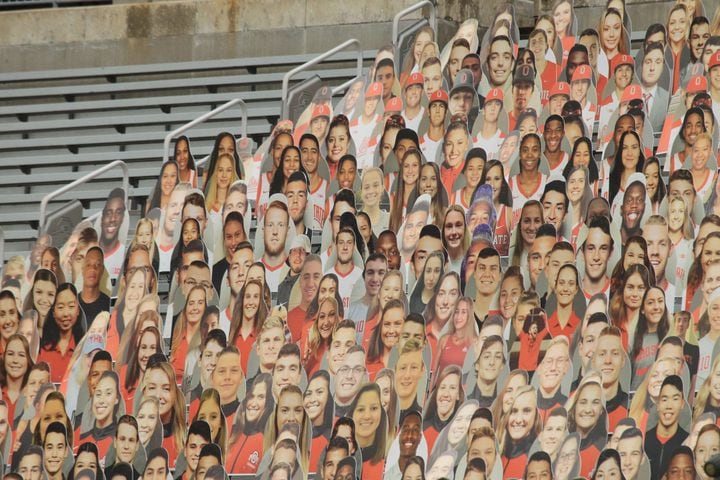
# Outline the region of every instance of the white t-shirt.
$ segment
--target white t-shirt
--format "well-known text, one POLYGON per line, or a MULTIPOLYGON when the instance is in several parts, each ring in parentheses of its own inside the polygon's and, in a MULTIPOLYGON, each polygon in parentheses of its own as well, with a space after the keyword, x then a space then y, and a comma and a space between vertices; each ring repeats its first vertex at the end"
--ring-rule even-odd
POLYGON ((420 148, 425 157, 428 162, 433 162, 440 163, 442 162, 436 162, 437 158, 437 154, 438 150, 442 144, 442 140, 434 141, 429 138, 427 134, 424 134, 419 140, 420 148))
POLYGON ((104 260, 105 267, 111 280, 117 279, 120 275, 125 255, 125 248, 122 243, 118 243, 118 246, 113 251, 105 253, 104 260))
POLYGON ((288 268, 287 264, 285 262, 281 262, 278 266, 274 267, 269 266, 263 257, 261 260, 265 266, 266 270, 266 282, 269 288, 272 293, 277 293, 279 284, 283 281, 287 274, 288 268))
POLYGON ((361 170, 373 166, 374 149, 370 145, 372 138, 372 134, 380 120, 379 115, 367 124, 363 124, 362 116, 355 121, 351 122, 350 129, 350 133, 356 149, 357 168, 361 170))
POLYGON ((413 118, 411 120, 403 109, 402 115, 405 120, 406 128, 413 130, 417 133, 420 124, 422 120, 425 115, 425 108, 421 106, 418 114, 413 118))
POLYGON ((328 182, 324 179, 322 179, 321 183, 315 191, 309 191, 307 208, 310 208, 313 213, 313 221, 310 229, 321 231, 323 228, 325 218, 327 214, 325 210, 327 199, 327 194, 328 182))
POLYGON ((354 264, 351 271, 345 275, 340 274, 337 269, 337 265, 326 273, 334 273, 338 276, 339 284, 338 293, 342 299, 344 311, 348 311, 350 304, 350 300, 353 289, 356 283, 362 280, 362 276, 363 270, 355 265, 354 264))
POLYGON ((704 383, 712 367, 712 355, 715 343, 707 334, 698 341, 699 351, 699 358, 696 384, 696 393, 704 383))
POLYGON ((499 151, 505 136, 499 128, 492 137, 485 139, 479 132, 477 137, 474 140, 474 147, 484 148, 488 160, 498 159, 499 151))

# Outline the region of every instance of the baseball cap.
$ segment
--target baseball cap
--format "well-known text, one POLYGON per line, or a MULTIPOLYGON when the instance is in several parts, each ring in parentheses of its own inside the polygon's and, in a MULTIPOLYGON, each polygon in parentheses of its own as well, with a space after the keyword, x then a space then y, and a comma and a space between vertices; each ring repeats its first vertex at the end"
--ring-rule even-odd
POLYGON ((696 75, 691 78, 688 83, 686 91, 688 93, 693 93, 706 92, 708 88, 707 80, 704 75, 696 75))
POLYGON ((498 101, 503 102, 504 98, 504 94, 501 88, 492 88, 487 94, 485 98, 485 103, 487 103, 491 101, 498 101))
POLYGON ((311 253, 311 246, 309 238, 305 234, 301 234, 294 237, 291 244, 290 249, 291 250, 298 248, 302 248, 306 253, 311 253))
POLYGON ((620 101, 621 103, 628 102, 634 100, 643 100, 642 93, 642 88, 636 84, 632 84, 627 86, 624 90, 620 101))
POLYGON ((514 75, 512 84, 514 85, 522 83, 528 83, 534 85, 535 78, 535 74, 534 70, 531 66, 527 65, 522 65, 517 68, 514 75))
POLYGON ((414 85, 424 85, 424 77, 421 73, 417 72, 413 72, 408 78, 406 82, 405 88, 407 88, 414 85))
POLYGON ((447 105, 449 101, 449 97, 447 92, 443 90, 438 90, 432 94, 429 99, 429 103, 436 102, 434 101, 439 101, 443 102, 447 105))
POLYGON ((252 156, 253 151, 255 148, 255 141, 248 137, 243 137, 237 140, 237 152, 240 157, 247 156, 252 156))
POLYGON ((400 112, 403 108, 403 104, 402 100, 398 97, 393 97, 386 102, 385 107, 385 113, 392 112, 400 112))
POLYGON ((558 95, 562 95, 570 97, 570 88, 568 82, 556 82, 550 90, 549 94, 549 98, 558 95))
POLYGON ((626 65, 632 66, 634 70, 635 65, 633 59, 630 55, 624 54, 617 54, 613 59, 611 63, 611 69, 614 73, 615 70, 621 66, 626 65))
POLYGON ((328 117, 328 119, 331 115, 330 108, 327 104, 323 103, 324 104, 315 105, 312 112, 312 119, 314 119, 320 117, 328 117))
POLYGON ((592 77, 592 73, 591 69, 589 65, 584 64, 577 67, 573 73, 572 81, 590 81, 592 77))
POLYGON ((365 96, 367 98, 374 97, 378 97, 382 96, 383 92, 383 88, 381 83, 379 82, 374 82, 369 85, 369 86, 366 91, 365 96))
POLYGON ((472 72, 468 69, 462 69, 457 73, 452 91, 465 90, 475 91, 473 77, 472 72))
POLYGON ((720 66, 720 49, 712 54, 709 60, 709 65, 708 70, 710 70, 716 66, 720 66))
POLYGON ((105 347, 105 340, 101 334, 90 334, 85 340, 83 347, 83 354, 88 354, 96 350, 103 350, 105 347))

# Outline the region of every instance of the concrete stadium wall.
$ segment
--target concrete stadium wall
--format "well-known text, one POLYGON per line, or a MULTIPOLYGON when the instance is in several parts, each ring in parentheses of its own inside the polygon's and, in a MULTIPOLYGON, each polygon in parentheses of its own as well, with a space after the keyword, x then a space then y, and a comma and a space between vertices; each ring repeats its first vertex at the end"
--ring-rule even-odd
MULTIPOLYGON (((21 71, 212 59, 320 52, 349 38, 358 38, 365 49, 379 48, 390 40, 393 15, 417 0, 189 0, 140 3, 133 0, 118 0, 112 6, 14 11, 0 13, 0 70, 5 71, 21 71)), ((439 0, 440 41, 448 37, 458 22, 471 17, 478 18, 481 26, 489 25, 495 7, 502 0, 439 0)), ((636 31, 656 21, 662 22, 672 0, 627 0, 636 31)), ((552 0, 515 0, 521 26, 532 26, 534 16, 550 8, 552 0)), ((576 0, 578 15, 585 25, 595 25, 606 0, 576 0)), ((706 0, 706 11, 714 13, 720 0, 706 0)))

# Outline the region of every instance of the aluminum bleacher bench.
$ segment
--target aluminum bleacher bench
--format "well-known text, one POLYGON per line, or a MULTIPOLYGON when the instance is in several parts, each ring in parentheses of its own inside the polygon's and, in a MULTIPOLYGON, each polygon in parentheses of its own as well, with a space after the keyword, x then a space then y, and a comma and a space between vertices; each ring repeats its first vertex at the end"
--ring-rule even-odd
MULTIPOLYGON (((94 95, 157 91, 188 90, 194 88, 206 90, 213 94, 218 88, 243 87, 250 87, 254 88, 261 84, 281 84, 285 72, 276 73, 235 75, 135 81, 114 83, 97 83, 77 85, 50 86, 23 88, 9 88, 0 90, 0 96, 4 101, 62 97, 69 99, 77 97, 86 97, 94 95)), ((353 68, 322 70, 323 78, 327 80, 352 78, 356 71, 353 68)), ((303 80, 313 76, 317 73, 313 71, 303 71, 296 76, 296 80, 303 80)))
MULTIPOLYGON (((228 59, 196 61, 146 64, 89 68, 65 69, 38 71, 0 73, 0 83, 64 80, 96 78, 102 78, 109 82, 116 82, 118 78, 147 75, 164 75, 192 73, 212 71, 225 71, 235 69, 245 69, 252 73, 258 69, 267 68, 281 68, 287 71, 289 66, 300 65, 314 58, 318 54, 298 54, 292 55, 228 59)), ((355 59, 355 52, 339 52, 330 59, 326 60, 323 64, 351 62, 355 59)), ((362 52, 365 60, 372 60, 376 53, 375 49, 362 52)))

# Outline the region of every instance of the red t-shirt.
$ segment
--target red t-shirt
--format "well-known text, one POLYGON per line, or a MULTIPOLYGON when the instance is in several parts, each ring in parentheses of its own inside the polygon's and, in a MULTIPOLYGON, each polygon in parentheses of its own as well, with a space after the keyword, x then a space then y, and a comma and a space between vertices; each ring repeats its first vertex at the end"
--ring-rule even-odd
POLYGON ((38 362, 47 362, 51 370, 51 381, 54 383, 61 383, 75 349, 75 342, 74 337, 71 337, 66 352, 63 354, 57 346, 48 348, 45 347, 41 348, 38 357, 38 362))

